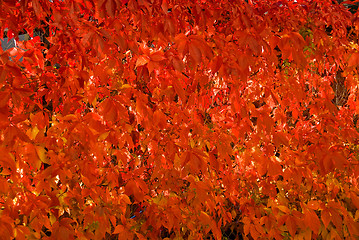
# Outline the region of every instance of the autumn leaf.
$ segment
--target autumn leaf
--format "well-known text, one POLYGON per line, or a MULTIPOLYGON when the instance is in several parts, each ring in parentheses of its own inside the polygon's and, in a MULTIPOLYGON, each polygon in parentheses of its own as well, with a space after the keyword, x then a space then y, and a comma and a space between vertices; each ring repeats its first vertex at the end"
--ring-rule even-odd
POLYGON ((309 209, 305 214, 305 220, 307 227, 308 227, 316 234, 318 234, 321 224, 319 219, 317 215, 314 211, 315 210, 309 209))
POLYGON ((353 53, 350 57, 348 61, 348 65, 349 67, 351 66, 355 66, 359 65, 359 53, 353 53))
POLYGON ((194 60, 198 65, 200 63, 202 58, 202 54, 200 50, 195 43, 190 43, 189 46, 189 51, 190 55, 194 60))
POLYGON ((289 216, 286 221, 286 225, 289 232, 291 236, 295 236, 296 234, 297 226, 296 228, 296 223, 294 219, 294 217, 290 216, 289 216))
POLYGON ((136 67, 142 66, 148 63, 150 60, 147 56, 139 56, 136 62, 136 67))

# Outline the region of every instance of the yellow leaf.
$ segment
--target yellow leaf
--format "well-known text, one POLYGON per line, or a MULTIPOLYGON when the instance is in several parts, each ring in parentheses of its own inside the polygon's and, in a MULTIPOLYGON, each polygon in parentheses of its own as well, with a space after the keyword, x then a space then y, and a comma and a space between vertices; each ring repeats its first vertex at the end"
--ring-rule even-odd
POLYGON ((77 116, 73 114, 69 114, 63 117, 62 118, 61 120, 66 121, 73 121, 77 120, 77 116))
POLYGON ((110 132, 106 132, 102 134, 98 137, 98 141, 100 141, 105 140, 108 136, 110 132))
POLYGON ((50 214, 50 224, 52 225, 57 221, 56 217, 52 214, 50 214))
POLYGON ((31 140, 34 140, 37 135, 39 131, 39 130, 36 125, 34 128, 28 130, 27 133, 27 134, 31 140))
POLYGON ((123 89, 132 88, 132 86, 128 84, 124 84, 120 87, 123 89))
POLYGON ((234 210, 232 210, 231 213, 232 218, 234 219, 237 215, 236 211, 234 210))

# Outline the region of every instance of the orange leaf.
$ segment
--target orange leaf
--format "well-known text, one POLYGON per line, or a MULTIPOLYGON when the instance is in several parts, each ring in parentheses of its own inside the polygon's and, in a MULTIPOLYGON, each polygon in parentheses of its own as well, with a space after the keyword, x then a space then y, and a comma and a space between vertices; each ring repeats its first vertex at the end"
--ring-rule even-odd
POLYGON ((190 152, 186 152, 182 154, 181 155, 181 159, 180 157, 181 163, 181 167, 183 167, 189 162, 191 157, 191 153, 190 152))
POLYGON ((183 61, 178 58, 174 57, 172 60, 173 65, 174 69, 180 72, 182 72, 183 71, 185 67, 183 63, 183 61))
POLYGON ((112 225, 113 226, 115 227, 116 225, 116 217, 114 216, 110 216, 109 218, 112 225))
POLYGON ((270 165, 268 167, 268 174, 271 176, 275 176, 283 173, 283 171, 282 167, 280 163, 274 160, 273 159, 270 163, 270 165))
POLYGON ((1 151, 0 158, 0 166, 2 166, 4 168, 10 168, 12 170, 16 170, 16 165, 15 161, 11 156, 9 152, 4 147, 0 147, 0 153, 1 151))
POLYGON ((281 205, 276 207, 281 210, 283 212, 288 214, 289 212, 290 214, 290 209, 288 207, 281 205))
POLYGON ((292 237, 294 237, 296 233, 297 226, 295 220, 293 216, 289 216, 286 221, 286 225, 288 230, 292 237))
POLYGON ((72 235, 70 231, 67 227, 63 226, 59 226, 58 228, 54 230, 54 237, 57 239, 70 239, 68 238, 72 239, 72 235))
POLYGON ((315 210, 309 209, 305 214, 305 220, 307 227, 308 227, 316 234, 318 234, 321 223, 317 215, 314 211, 315 210))
POLYGON ((114 232, 112 233, 114 234, 118 234, 124 231, 124 227, 121 225, 117 225, 115 228, 114 232))
POLYGON ((210 65, 211 71, 214 73, 218 72, 223 63, 223 58, 221 56, 217 56, 213 58, 210 65))
POLYGON ((121 201, 122 201, 129 205, 131 204, 131 200, 130 199, 126 194, 121 194, 123 195, 119 195, 121 196, 119 197, 121 201))
POLYGON ((142 202, 144 198, 144 194, 140 188, 138 186, 135 180, 131 180, 126 184, 125 189, 126 195, 131 196, 129 195, 133 195, 136 201, 137 200, 138 202, 142 202))
POLYGON ((156 51, 158 52, 151 53, 150 58, 151 61, 159 62, 166 59, 166 57, 165 57, 163 52, 161 51, 156 51))
POLYGON ((260 236, 260 234, 256 229, 253 223, 252 225, 251 223, 250 228, 250 234, 253 238, 254 239, 258 239, 260 236))
POLYGON ((4 178, 0 176, 0 193, 6 193, 4 194, 8 193, 9 184, 4 178))
POLYGON ((349 59, 348 61, 348 65, 349 67, 351 66, 355 66, 359 65, 359 53, 353 53, 349 59))
POLYGON ((150 75, 152 73, 154 69, 158 67, 158 63, 154 61, 150 61, 147 65, 148 71, 150 75))
POLYGON ((342 227, 343 220, 338 211, 338 210, 331 208, 329 208, 330 218, 332 222, 337 229, 341 229, 342 227))
POLYGON ((257 166, 257 170, 260 176, 262 176, 266 174, 268 170, 268 164, 264 162, 259 161, 257 166))
POLYGON ((36 151, 36 149, 32 144, 28 144, 24 147, 23 151, 24 150, 25 161, 29 163, 29 165, 36 169, 39 169, 41 165, 41 162, 36 151))
POLYGON ((38 156, 41 161, 45 163, 49 163, 48 159, 46 157, 46 151, 44 147, 40 146, 36 146, 35 148, 38 156))
POLYGON ((304 233, 304 239, 307 240, 311 240, 312 238, 312 231, 309 229, 307 229, 304 233))
POLYGON ((199 220, 203 223, 205 224, 203 225, 211 225, 211 220, 210 216, 206 213, 202 211, 201 212, 199 218, 199 220))
POLYGON ((183 102, 186 100, 186 93, 183 87, 182 87, 180 82, 178 81, 180 80, 174 79, 172 83, 173 83, 173 86, 176 92, 180 98, 183 102))
POLYGON ((355 222, 353 218, 351 217, 347 217, 346 221, 345 225, 346 224, 350 233, 354 236, 355 236, 359 237, 359 222, 355 222))
POLYGON ((350 197, 352 201, 352 202, 357 209, 359 209, 359 198, 355 192, 350 192, 350 197))
POLYGON ((319 202, 315 200, 312 200, 307 203, 307 207, 311 209, 316 210, 320 207, 320 203, 319 202))
POLYGON ((149 62, 149 58, 146 56, 143 55, 139 56, 136 62, 136 68, 140 66, 142 66, 148 63, 149 62))
POLYGON ((156 110, 153 115, 153 119, 156 124, 161 128, 164 129, 167 122, 166 119, 166 115, 161 112, 163 111, 156 110))

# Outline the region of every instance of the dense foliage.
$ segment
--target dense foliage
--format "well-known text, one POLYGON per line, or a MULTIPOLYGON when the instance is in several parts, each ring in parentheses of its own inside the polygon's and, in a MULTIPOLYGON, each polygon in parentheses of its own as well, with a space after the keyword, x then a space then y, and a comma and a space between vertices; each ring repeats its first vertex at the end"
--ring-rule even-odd
POLYGON ((185 0, 21 0, 17 1, 0 1, 0 34, 17 39, 20 32, 29 36, 29 40, 17 42, 16 47, 0 53, 0 239, 191 239, 211 238, 286 239, 354 239, 359 237, 359 161, 358 130, 357 125, 359 108, 358 79, 359 52, 358 47, 359 18, 343 5, 325 0, 310 1, 264 0, 255 1, 185 0))

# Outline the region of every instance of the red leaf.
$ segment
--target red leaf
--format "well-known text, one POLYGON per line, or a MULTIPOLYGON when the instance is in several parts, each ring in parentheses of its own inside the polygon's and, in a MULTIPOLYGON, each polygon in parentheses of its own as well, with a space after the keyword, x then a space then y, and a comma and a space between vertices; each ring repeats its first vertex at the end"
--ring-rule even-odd
POLYGON ((32 6, 36 15, 39 17, 41 17, 43 11, 40 2, 39 4, 39 0, 36 0, 32 1, 32 6))
POLYGON ((16 165, 15 161, 6 148, 2 147, 0 147, 0 153, 1 151, 0 158, 0 166, 2 166, 4 168, 9 168, 14 171, 16 170, 16 165))
POLYGON ((273 158, 268 167, 268 174, 271 176, 275 176, 283 173, 283 171, 282 167, 280 163, 274 159, 273 158))
POLYGON ((162 2, 161 7, 164 13, 167 14, 168 12, 168 5, 167 0, 162 0, 162 2))
POLYGON ((186 97, 186 93, 182 86, 181 85, 181 84, 177 79, 173 79, 173 85, 176 92, 179 96, 183 103, 184 101, 185 103, 186 97))
POLYGON ((191 43, 189 45, 189 52, 191 56, 198 65, 201 62, 202 56, 200 49, 195 45, 197 44, 191 43))
POLYGON ((183 71, 185 67, 183 63, 183 61, 178 58, 175 57, 172 59, 173 65, 175 69, 176 70, 180 72, 182 72, 183 71))
POLYGON ((8 91, 1 91, 0 94, 0 109, 3 108, 8 105, 8 103, 10 96, 10 92, 8 91))
POLYGON ((210 67, 212 72, 214 73, 218 72, 223 63, 223 58, 221 56, 217 56, 212 59, 210 67))
POLYGON ((165 54, 161 51, 156 51, 158 52, 151 53, 150 56, 151 61, 159 62, 164 60, 167 58, 163 55, 165 54))
POLYGON ((116 2, 113 0, 107 0, 106 3, 105 8, 106 6, 106 10, 109 16, 113 17, 115 16, 116 6, 116 2))

